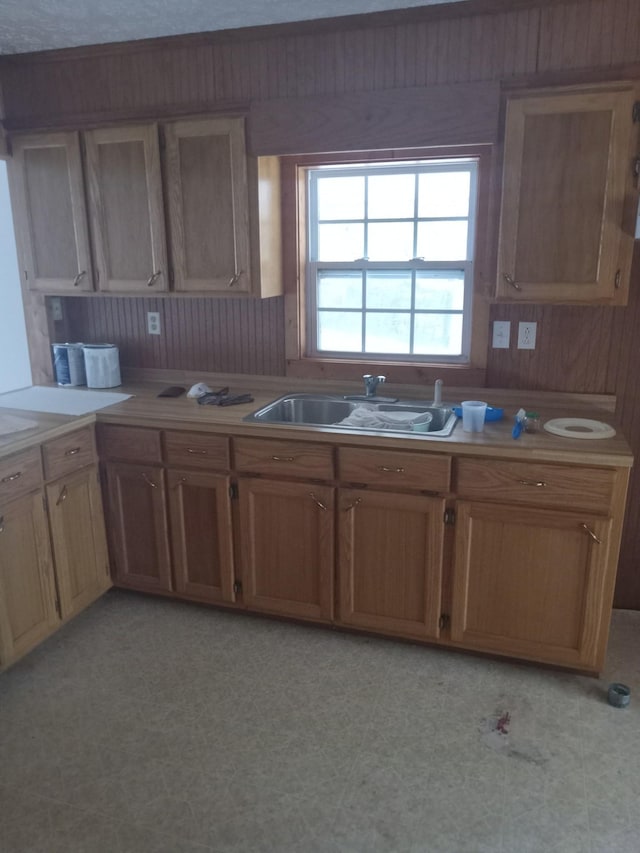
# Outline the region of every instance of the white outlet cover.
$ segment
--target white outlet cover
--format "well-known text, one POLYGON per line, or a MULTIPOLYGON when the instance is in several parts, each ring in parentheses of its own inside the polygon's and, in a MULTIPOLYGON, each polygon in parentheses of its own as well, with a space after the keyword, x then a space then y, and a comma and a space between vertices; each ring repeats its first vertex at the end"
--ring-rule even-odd
POLYGON ((492 347, 497 348, 508 349, 510 344, 510 321, 493 321, 493 328, 492 347))
POLYGON ((518 329, 518 349, 525 349, 534 350, 536 345, 537 323, 535 322, 519 322, 518 329))
POLYGON ((147 326, 148 334, 155 335, 160 335, 161 333, 160 315, 159 312, 147 312, 147 326))

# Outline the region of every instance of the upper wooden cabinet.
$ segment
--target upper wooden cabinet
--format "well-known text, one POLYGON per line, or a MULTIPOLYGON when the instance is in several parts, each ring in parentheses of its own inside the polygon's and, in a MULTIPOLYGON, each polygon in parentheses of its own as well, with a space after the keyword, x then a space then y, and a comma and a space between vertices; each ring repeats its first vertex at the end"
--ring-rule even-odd
POLYGON ((10 173, 16 230, 20 251, 23 272, 29 289, 55 293, 71 293, 93 289, 93 276, 88 234, 79 134, 73 132, 44 134, 18 137, 12 141, 12 166, 10 173))
POLYGON ((632 162, 634 150, 633 106, 636 94, 630 86, 619 85, 595 90, 571 90, 510 97, 507 103, 497 289, 497 298, 529 302, 599 303, 626 304, 633 243, 633 229, 629 212, 633 187, 632 162))
POLYGON ((85 136, 90 218, 96 264, 98 287, 101 291, 118 292, 142 291, 149 292, 168 290, 168 278, 159 143, 157 124, 140 126, 102 129, 87 132, 85 136))
POLYGON ((271 296, 281 292, 280 174, 277 158, 248 158, 246 151, 243 118, 216 118, 175 122, 164 125, 167 195, 171 252, 174 276, 174 289, 179 292, 212 293, 227 295, 271 296))

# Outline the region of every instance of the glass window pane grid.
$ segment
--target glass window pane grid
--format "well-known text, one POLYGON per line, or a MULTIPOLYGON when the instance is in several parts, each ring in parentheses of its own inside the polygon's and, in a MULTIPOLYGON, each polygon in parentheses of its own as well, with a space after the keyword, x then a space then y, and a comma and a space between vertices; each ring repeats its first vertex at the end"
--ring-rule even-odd
MULTIPOLYGON (((373 359, 376 353, 364 351, 366 336, 366 318, 368 314, 382 314, 387 313, 412 315, 409 353, 381 353, 388 360, 406 360, 408 354, 415 360, 429 361, 435 358, 428 354, 414 355, 415 341, 415 317, 427 315, 462 316, 462 353, 458 356, 437 355, 436 360, 444 362, 466 361, 469 350, 472 267, 472 255, 475 229, 473 223, 475 215, 477 184, 477 163, 473 161, 458 161, 450 164, 408 164, 402 169, 395 164, 384 167, 369 164, 358 170, 348 165, 323 171, 323 175, 345 175, 347 169, 350 175, 362 174, 365 178, 365 219, 323 220, 314 219, 313 214, 317 209, 317 204, 313 204, 314 187, 318 172, 310 171, 310 225, 309 244, 312 258, 317 258, 317 242, 318 224, 333 223, 362 223, 364 227, 365 253, 363 258, 348 262, 310 262, 309 269, 313 280, 318 281, 318 274, 323 270, 359 270, 363 273, 362 326, 362 352, 358 357, 373 359), (448 171, 467 171, 470 176, 468 216, 419 217, 419 175, 429 171, 440 173, 448 171), (415 183, 413 220, 397 218, 377 219, 368 217, 368 174, 400 174, 404 171, 413 174, 415 183), (456 222, 468 222, 467 235, 467 258, 456 261, 425 261, 416 257, 418 224, 422 222, 456 222), (417 271, 456 269, 463 273, 464 291, 463 310, 447 309, 415 309, 417 271), (365 279, 367 270, 388 269, 411 271, 411 310, 367 308, 365 279), (383 223, 414 222, 413 258, 401 265, 396 261, 368 261, 368 222, 379 224, 383 223)), ((312 348, 318 354, 316 324, 315 320, 312 325, 312 348)), ((338 357, 340 353, 331 351, 321 353, 338 357)), ((341 309, 348 313, 358 313, 359 309, 341 309)), ((339 311, 324 306, 323 312, 339 311)), ((313 315, 317 318, 317 307, 313 305, 313 315)), ((353 357, 351 352, 343 354, 348 358, 353 357)), ((315 289, 311 291, 316 297, 315 289)))

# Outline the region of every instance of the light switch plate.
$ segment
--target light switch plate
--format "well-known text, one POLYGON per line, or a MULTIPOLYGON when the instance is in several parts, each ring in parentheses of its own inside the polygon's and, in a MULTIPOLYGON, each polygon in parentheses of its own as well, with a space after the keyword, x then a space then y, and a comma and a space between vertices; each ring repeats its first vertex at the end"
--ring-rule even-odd
POLYGON ((536 345, 537 322, 519 322, 518 327, 518 349, 525 349, 534 350, 536 345))
POLYGON ((497 348, 508 349, 510 344, 510 321, 493 321, 493 330, 492 347, 497 348))

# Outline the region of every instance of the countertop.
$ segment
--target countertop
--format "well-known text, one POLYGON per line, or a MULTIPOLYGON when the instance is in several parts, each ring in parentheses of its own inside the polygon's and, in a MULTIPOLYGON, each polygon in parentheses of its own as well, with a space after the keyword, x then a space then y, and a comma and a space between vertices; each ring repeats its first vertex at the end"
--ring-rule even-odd
MULTIPOLYGON (((158 392, 172 383, 187 387, 201 377, 186 374, 164 373, 150 378, 132 377, 116 390, 134 395, 129 399, 91 414, 76 417, 6 409, 2 412, 27 418, 38 424, 34 428, 0 438, 0 457, 12 454, 36 443, 41 443, 93 422, 126 424, 168 429, 181 429, 247 436, 308 440, 355 446, 372 446, 438 453, 518 459, 613 467, 631 467, 633 459, 629 445, 616 424, 613 412, 614 401, 612 397, 487 389, 445 388, 444 400, 459 403, 461 399, 482 399, 505 408, 505 420, 486 424, 483 433, 466 433, 459 422, 450 437, 432 438, 420 434, 356 433, 328 427, 243 423, 245 416, 287 392, 360 393, 360 385, 272 377, 237 375, 204 376, 204 380, 215 389, 229 384, 232 393, 252 393, 255 402, 230 407, 202 406, 184 395, 177 398, 157 398, 158 392), (513 415, 521 407, 539 411, 542 422, 557 417, 584 417, 604 421, 616 427, 617 435, 610 439, 588 440, 559 437, 542 430, 536 434, 523 433, 517 441, 512 438, 513 415)), ((388 384, 378 393, 406 400, 430 402, 430 389, 388 384)))

